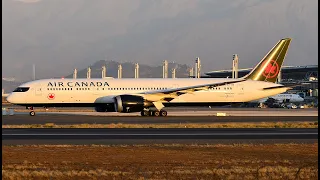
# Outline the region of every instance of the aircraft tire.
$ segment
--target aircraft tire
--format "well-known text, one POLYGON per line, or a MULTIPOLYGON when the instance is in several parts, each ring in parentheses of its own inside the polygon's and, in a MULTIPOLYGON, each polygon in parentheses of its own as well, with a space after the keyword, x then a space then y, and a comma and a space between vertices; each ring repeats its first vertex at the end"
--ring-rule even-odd
POLYGON ((150 115, 149 112, 150 111, 144 110, 142 111, 141 112, 141 116, 149 116, 150 115))
POLYGON ((31 116, 35 116, 35 112, 34 111, 30 111, 29 114, 31 116))
POLYGON ((153 115, 158 117, 159 115, 160 117, 160 112, 159 111, 155 111, 154 110, 153 115))
POLYGON ((161 116, 167 116, 167 111, 161 110, 160 113, 161 116))

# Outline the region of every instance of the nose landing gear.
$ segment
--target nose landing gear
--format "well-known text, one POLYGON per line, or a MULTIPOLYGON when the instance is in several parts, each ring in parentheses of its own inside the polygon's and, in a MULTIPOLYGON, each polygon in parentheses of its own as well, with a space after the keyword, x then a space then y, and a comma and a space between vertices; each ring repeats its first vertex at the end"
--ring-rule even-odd
POLYGON ((33 107, 31 106, 29 107, 27 107, 25 108, 30 110, 29 115, 31 116, 35 116, 35 112, 33 107))
POLYGON ((29 114, 31 116, 35 116, 35 112, 34 111, 30 111, 29 114))

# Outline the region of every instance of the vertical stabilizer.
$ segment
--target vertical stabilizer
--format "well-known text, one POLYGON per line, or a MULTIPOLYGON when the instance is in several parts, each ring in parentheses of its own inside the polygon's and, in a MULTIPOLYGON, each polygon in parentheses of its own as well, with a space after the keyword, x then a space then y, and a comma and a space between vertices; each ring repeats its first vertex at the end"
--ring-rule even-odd
POLYGON ((287 39, 281 39, 267 54, 259 63, 249 74, 244 77, 246 79, 250 79, 258 81, 266 81, 270 82, 275 83, 279 73, 285 57, 291 40, 290 38, 285 38, 287 39))

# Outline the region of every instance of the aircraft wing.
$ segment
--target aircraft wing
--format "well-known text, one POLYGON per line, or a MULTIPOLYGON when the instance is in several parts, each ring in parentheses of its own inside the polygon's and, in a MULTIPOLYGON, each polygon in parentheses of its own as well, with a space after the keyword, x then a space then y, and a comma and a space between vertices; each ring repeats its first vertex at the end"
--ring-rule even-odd
POLYGON ((191 94, 195 92, 203 90, 207 90, 210 88, 217 87, 229 84, 245 81, 245 79, 237 79, 237 80, 225 82, 216 83, 199 85, 194 86, 190 86, 178 88, 173 88, 164 90, 154 91, 143 92, 138 94, 134 94, 136 95, 144 97, 145 100, 152 102, 158 101, 163 102, 169 102, 175 98, 181 95, 189 93, 191 94))
MULTIPOLYGON (((151 103, 159 110, 160 110, 164 107, 163 102, 169 102, 181 95, 189 93, 191 94, 195 92, 203 90, 207 90, 210 88, 217 87, 229 84, 231 84, 239 82, 246 81, 245 79, 236 79, 238 80, 233 80, 226 82, 213 83, 209 84, 205 84, 193 86, 182 87, 178 88, 174 88, 163 90, 159 90, 143 92, 139 93, 129 94, 121 94, 123 95, 127 95, 138 96, 142 97, 145 101, 147 101, 151 103)), ((104 97, 97 98, 95 102, 96 103, 114 103, 114 97, 116 96, 102 96, 104 97)))

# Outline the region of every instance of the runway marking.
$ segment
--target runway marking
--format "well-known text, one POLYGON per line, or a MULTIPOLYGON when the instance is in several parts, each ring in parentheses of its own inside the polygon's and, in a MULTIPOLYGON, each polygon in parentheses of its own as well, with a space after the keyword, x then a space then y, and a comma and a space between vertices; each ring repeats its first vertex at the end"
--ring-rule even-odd
POLYGON ((316 135, 319 133, 231 133, 211 133, 209 134, 2 134, 2 136, 9 136, 7 135, 14 136, 42 136, 40 135, 49 136, 99 136, 97 135, 104 136, 111 136, 115 135, 126 136, 143 136, 141 135, 148 136, 172 136, 176 135, 189 136, 191 135, 196 136, 215 135, 316 135))

